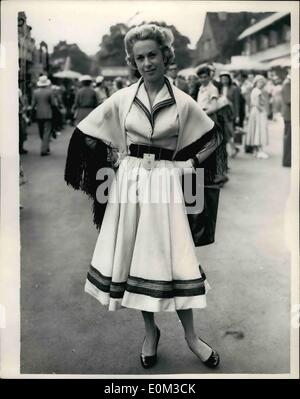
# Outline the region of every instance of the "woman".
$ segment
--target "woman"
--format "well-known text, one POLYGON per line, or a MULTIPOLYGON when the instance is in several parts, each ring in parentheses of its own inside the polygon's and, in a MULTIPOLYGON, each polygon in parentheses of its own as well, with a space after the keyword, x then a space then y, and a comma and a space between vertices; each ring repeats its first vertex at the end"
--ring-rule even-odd
POLYGON ((91 87, 92 81, 91 76, 87 75, 82 75, 79 80, 83 86, 78 90, 76 94, 73 108, 73 112, 75 117, 75 124, 79 123, 83 119, 95 108, 98 104, 97 96, 94 89, 91 87))
POLYGON ((104 82, 104 77, 100 75, 96 77, 96 86, 95 90, 97 98, 97 101, 98 105, 99 105, 109 97, 108 89, 107 88, 104 82))
POLYGON ((240 90, 232 81, 231 74, 225 71, 220 73, 220 80, 221 84, 220 89, 221 96, 224 96, 228 100, 230 107, 231 111, 231 115, 227 117, 226 122, 226 130, 227 142, 229 143, 231 150, 231 157, 235 157, 240 150, 235 146, 234 139, 234 134, 235 126, 239 125, 240 99, 240 90))
POLYGON ((262 91, 266 83, 264 76, 260 75, 256 75, 253 82, 254 87, 251 93, 251 107, 250 112, 247 132, 246 137, 246 146, 251 149, 251 151, 256 158, 261 159, 267 159, 268 155, 263 151, 263 147, 268 143, 267 115, 265 104, 265 98, 263 95, 262 91))
POLYGON ((69 146, 65 177, 66 181, 76 189, 81 189, 94 199, 94 222, 101 227, 87 279, 85 290, 113 311, 123 307, 138 309, 142 312, 146 332, 140 357, 143 368, 153 367, 156 362, 160 332, 154 321, 154 311, 177 311, 183 326, 187 343, 191 350, 209 367, 216 367, 220 361, 217 352, 197 337, 193 324, 192 308, 202 308, 206 306, 206 293, 209 287, 196 255, 194 243, 200 242, 197 237, 200 231, 197 222, 192 236, 189 221, 186 214, 180 179, 181 172, 193 172, 195 166, 207 164, 207 177, 216 173, 217 148, 221 140, 212 120, 206 116, 197 103, 186 94, 172 85, 164 74, 167 67, 174 57, 172 31, 152 24, 134 27, 126 34, 125 41, 127 61, 131 67, 137 69, 141 76, 138 82, 116 92, 79 124, 73 135, 69 146), (111 181, 108 203, 104 205, 99 203, 99 194, 95 202, 95 176, 99 168, 109 166, 110 161, 117 170, 116 176, 111 181), (181 198, 176 204, 171 201, 155 203, 144 201, 144 194, 156 194, 158 190, 168 197, 171 192, 169 176, 173 174, 173 188, 181 198), (117 192, 123 198, 130 190, 134 201, 114 201, 113 197, 117 192))

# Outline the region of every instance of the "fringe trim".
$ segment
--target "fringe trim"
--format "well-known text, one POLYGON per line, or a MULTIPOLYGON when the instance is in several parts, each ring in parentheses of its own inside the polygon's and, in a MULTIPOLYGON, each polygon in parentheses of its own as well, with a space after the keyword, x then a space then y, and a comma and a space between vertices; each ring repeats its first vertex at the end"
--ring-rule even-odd
POLYGON ((176 160, 186 160, 193 157, 210 141, 216 136, 220 144, 218 146, 214 152, 205 159, 205 160, 198 164, 198 168, 204 168, 205 184, 212 184, 214 181, 217 175, 223 175, 227 170, 227 160, 228 158, 226 148, 226 142, 221 128, 219 124, 215 122, 215 126, 201 138, 179 152, 176 157, 176 160))
POLYGON ((83 133, 77 128, 75 128, 69 144, 65 169, 64 178, 65 182, 76 190, 82 190, 87 196, 93 200, 92 210, 93 214, 93 221, 99 231, 100 230, 106 207, 106 204, 98 203, 96 196, 97 189, 100 183, 96 178, 97 173, 100 168, 111 167, 111 165, 108 160, 108 146, 100 140, 87 135, 83 133))

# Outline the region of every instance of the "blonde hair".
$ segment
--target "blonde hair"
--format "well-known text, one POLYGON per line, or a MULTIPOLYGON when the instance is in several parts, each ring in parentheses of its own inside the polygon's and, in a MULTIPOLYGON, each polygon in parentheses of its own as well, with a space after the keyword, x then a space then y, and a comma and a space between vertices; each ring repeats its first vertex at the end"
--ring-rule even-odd
POLYGON ((256 88, 258 81, 259 81, 263 80, 264 82, 265 83, 266 83, 266 79, 265 78, 263 75, 257 74, 259 75, 256 75, 253 81, 253 86, 255 86, 256 88))
POLYGON ((138 41, 145 40, 152 40, 156 41, 160 48, 162 52, 166 67, 174 60, 175 56, 174 50, 173 46, 174 38, 172 31, 168 28, 163 27, 153 24, 143 24, 129 30, 126 35, 124 39, 126 55, 126 60, 129 66, 130 66, 134 69, 137 69, 133 53, 133 48, 134 44, 138 41))

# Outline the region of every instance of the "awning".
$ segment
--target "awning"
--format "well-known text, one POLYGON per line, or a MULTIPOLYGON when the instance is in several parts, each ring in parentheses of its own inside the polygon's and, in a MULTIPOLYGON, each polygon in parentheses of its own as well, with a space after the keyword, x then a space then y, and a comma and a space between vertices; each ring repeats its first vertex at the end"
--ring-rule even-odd
POLYGON ((280 57, 282 58, 275 59, 268 63, 270 67, 278 66, 283 67, 287 67, 291 66, 291 61, 290 57, 280 57))
MULTIPOLYGON (((211 63, 203 63, 204 64, 196 65, 198 66, 183 69, 178 72, 178 75, 180 75, 186 78, 191 75, 197 76, 197 72, 200 68, 210 66, 211 64, 211 63)), ((226 64, 219 63, 215 62, 212 63, 216 71, 217 72, 222 70, 226 68, 226 64)))
POLYGON ((78 79, 83 75, 80 73, 75 71, 69 70, 62 70, 64 71, 60 71, 54 74, 53 77, 57 78, 66 79, 78 79))
POLYGON ((257 61, 254 60, 246 56, 242 56, 238 57, 232 57, 231 62, 230 64, 225 64, 224 66, 224 70, 230 71, 247 70, 252 70, 259 71, 268 70, 269 68, 269 64, 264 63, 257 61))
POLYGON ((191 67, 192 68, 189 68, 183 69, 178 72, 178 76, 179 75, 183 77, 187 78, 192 75, 195 76, 197 76, 196 71, 196 69, 191 67))
POLYGON ((245 30, 238 36, 238 40, 241 40, 263 29, 284 17, 290 14, 290 12, 277 12, 262 20, 256 23, 245 30))
POLYGON ((101 75, 104 77, 118 77, 116 76, 123 77, 128 77, 129 75, 129 67, 125 66, 117 67, 119 66, 104 66, 106 67, 101 67, 101 75))

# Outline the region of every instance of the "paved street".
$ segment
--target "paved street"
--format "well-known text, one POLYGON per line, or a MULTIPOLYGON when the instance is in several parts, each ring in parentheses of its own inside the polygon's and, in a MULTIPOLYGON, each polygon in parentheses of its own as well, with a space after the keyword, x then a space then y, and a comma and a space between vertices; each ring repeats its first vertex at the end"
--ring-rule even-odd
POLYGON ((21 233, 22 237, 21 268, 21 373, 70 374, 136 374, 273 373, 289 373, 290 256, 284 239, 284 213, 290 185, 290 169, 281 167, 283 126, 278 122, 270 122, 270 145, 267 149, 270 155, 269 160, 258 160, 241 151, 237 158, 230 161, 230 181, 221 192, 216 244, 198 249, 199 260, 205 271, 212 288, 208 295, 208 308, 195 312, 195 321, 200 336, 218 350, 221 358, 220 367, 216 370, 207 369, 186 346, 181 326, 175 313, 157 313, 157 321, 162 333, 158 350, 159 358, 156 367, 148 371, 141 368, 139 357, 144 333, 141 312, 126 309, 115 312, 109 312, 83 290, 87 273, 97 236, 97 232, 92 223, 89 200, 82 193, 74 191, 65 185, 63 177, 68 142, 72 131, 70 127, 66 128, 58 138, 52 141, 52 155, 48 157, 39 157, 40 143, 35 124, 30 128, 28 140, 25 146, 30 152, 21 158, 28 183, 21 187, 21 233))

